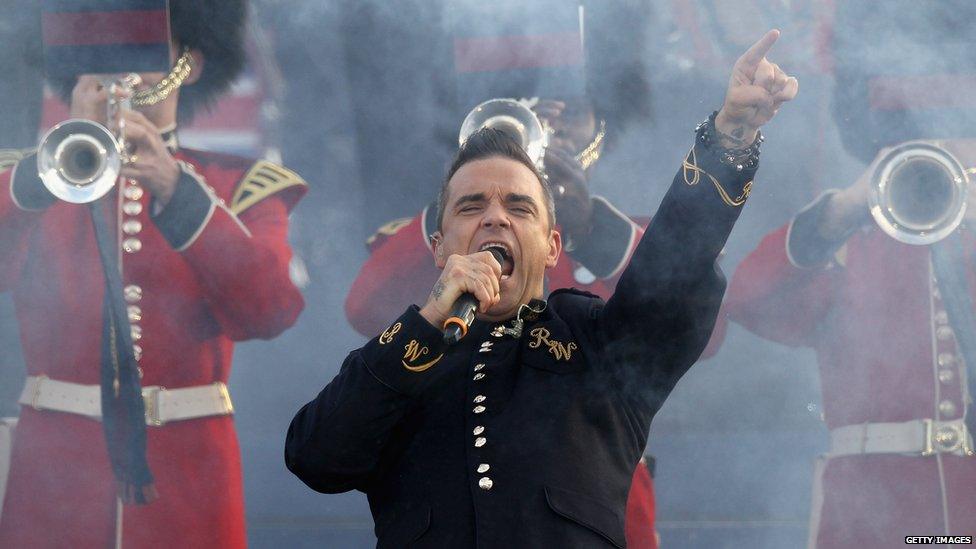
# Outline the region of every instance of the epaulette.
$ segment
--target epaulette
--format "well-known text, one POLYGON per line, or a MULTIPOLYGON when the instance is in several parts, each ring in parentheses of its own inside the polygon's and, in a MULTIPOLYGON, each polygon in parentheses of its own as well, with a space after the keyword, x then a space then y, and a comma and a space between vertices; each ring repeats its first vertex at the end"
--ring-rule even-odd
POLYGON ((366 240, 366 244, 368 248, 372 248, 374 244, 398 233, 403 228, 411 223, 414 218, 404 217, 393 220, 378 228, 375 233, 366 240))
POLYGON ((239 214, 267 197, 293 187, 304 187, 308 184, 296 173, 286 168, 265 160, 259 160, 251 167, 241 180, 235 191, 231 201, 230 208, 233 213, 239 214))
POLYGON ((36 149, 31 148, 29 149, 0 149, 0 173, 1 173, 13 167, 21 160, 35 151, 36 149))

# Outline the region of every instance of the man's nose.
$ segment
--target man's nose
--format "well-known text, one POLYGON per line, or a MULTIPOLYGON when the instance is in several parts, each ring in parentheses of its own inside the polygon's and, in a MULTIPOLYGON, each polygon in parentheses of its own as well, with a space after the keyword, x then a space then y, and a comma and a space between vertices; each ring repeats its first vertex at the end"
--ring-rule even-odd
POLYGON ((482 220, 482 225, 487 228, 494 227, 506 228, 510 226, 510 221, 508 217, 507 212, 503 205, 492 202, 486 210, 482 220))

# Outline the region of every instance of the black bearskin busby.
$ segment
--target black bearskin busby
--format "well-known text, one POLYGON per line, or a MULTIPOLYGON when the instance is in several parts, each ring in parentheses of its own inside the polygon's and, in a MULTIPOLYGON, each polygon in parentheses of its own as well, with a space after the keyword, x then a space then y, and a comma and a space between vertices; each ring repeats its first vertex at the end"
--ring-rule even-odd
MULTIPOLYGON (((564 19, 566 13, 576 13, 579 7, 583 7, 583 52, 585 67, 580 90, 592 104, 597 119, 606 120, 606 143, 610 143, 631 122, 650 118, 650 85, 644 58, 646 51, 645 36, 651 24, 651 8, 649 0, 540 0, 527 4, 512 0, 489 4, 473 0, 450 4, 455 20, 462 22, 453 29, 457 38, 480 37, 485 29, 479 22, 480 17, 489 16, 497 19, 489 23, 488 28, 499 36, 515 36, 559 32, 537 21, 551 14, 553 19, 564 19)), ((496 97, 560 99, 572 99, 575 95, 563 96, 554 90, 568 90, 574 87, 572 77, 560 72, 558 64, 536 70, 513 67, 509 70, 487 69, 488 79, 481 77, 474 88, 468 88, 469 81, 458 81, 459 116, 463 117, 475 104, 496 97)))
MULTIPOLYGON (((171 30, 176 46, 200 50, 204 59, 202 76, 195 83, 181 85, 178 116, 181 121, 189 121, 200 107, 207 108, 226 90, 241 72, 245 63, 244 41, 247 12, 247 0, 169 0, 171 30)), ((77 78, 48 78, 51 85, 65 101, 69 100, 77 78)))
POLYGON ((970 86, 976 81, 976 37, 971 23, 976 15, 976 4, 965 0, 889 0, 885 2, 866 0, 838 1, 834 27, 833 54, 836 70, 836 82, 833 97, 833 112, 845 149, 864 162, 870 162, 882 148, 908 140, 962 138, 976 137, 976 106, 970 86))
POLYGON ((652 23, 651 19, 652 9, 649 0, 589 0, 583 2, 585 17, 584 27, 585 31, 587 94, 593 104, 597 118, 607 122, 607 144, 611 143, 630 123, 650 120, 651 113, 651 87, 645 58, 647 53, 646 34, 652 23))

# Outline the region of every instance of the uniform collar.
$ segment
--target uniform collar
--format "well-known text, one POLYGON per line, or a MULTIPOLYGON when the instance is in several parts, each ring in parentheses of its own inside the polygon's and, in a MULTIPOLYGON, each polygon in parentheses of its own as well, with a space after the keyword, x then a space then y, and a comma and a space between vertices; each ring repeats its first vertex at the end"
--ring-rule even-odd
POLYGON ((545 313, 547 306, 547 301, 539 299, 533 299, 526 304, 520 306, 515 318, 508 321, 497 324, 492 331, 491 335, 495 337, 510 336, 517 339, 521 337, 525 324, 535 322, 545 313))

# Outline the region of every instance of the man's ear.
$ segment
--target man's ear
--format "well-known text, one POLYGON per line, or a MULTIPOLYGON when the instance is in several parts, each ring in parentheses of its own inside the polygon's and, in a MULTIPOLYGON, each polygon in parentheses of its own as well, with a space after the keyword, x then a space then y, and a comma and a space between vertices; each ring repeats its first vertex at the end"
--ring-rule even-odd
POLYGON ((557 263, 561 250, 561 234, 556 230, 550 230, 549 241, 549 250, 546 259, 546 268, 553 268, 557 263))
POLYGON ((195 84, 201 77, 205 67, 205 59, 202 53, 199 49, 189 49, 190 58, 192 69, 184 84, 195 84))
POLYGON ((439 269, 443 269, 446 263, 442 240, 442 233, 438 230, 433 233, 430 237, 430 242, 433 255, 435 260, 435 264, 439 269))

